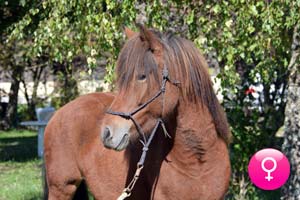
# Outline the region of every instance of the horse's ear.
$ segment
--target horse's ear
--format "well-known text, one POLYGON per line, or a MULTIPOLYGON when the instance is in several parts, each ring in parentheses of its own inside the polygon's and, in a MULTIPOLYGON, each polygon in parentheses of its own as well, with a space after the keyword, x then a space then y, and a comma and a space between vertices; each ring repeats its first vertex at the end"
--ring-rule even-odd
POLYGON ((127 27, 124 27, 124 31, 126 36, 128 39, 132 38, 136 33, 137 35, 137 33, 127 27))
POLYGON ((140 30, 140 37, 142 41, 147 41, 152 52, 158 55, 160 55, 162 51, 162 45, 158 38, 153 32, 149 30, 144 26, 140 24, 137 24, 140 30))

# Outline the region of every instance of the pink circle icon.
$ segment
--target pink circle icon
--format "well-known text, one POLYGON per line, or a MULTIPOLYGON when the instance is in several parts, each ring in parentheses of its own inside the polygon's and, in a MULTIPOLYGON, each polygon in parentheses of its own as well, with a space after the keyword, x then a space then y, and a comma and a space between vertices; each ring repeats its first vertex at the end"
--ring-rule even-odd
POLYGON ((279 151, 275 149, 267 148, 268 149, 263 149, 255 153, 252 157, 249 163, 248 168, 248 172, 251 182, 258 187, 264 190, 274 190, 280 188, 288 180, 290 172, 290 166, 289 162, 287 158, 284 154, 279 151))

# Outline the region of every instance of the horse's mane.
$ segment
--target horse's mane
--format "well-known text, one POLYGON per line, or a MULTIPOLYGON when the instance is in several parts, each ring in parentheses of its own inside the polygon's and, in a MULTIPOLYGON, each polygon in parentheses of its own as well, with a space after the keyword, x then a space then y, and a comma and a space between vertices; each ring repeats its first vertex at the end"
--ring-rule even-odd
MULTIPOLYGON (((155 30, 150 30, 157 38, 163 46, 163 55, 164 63, 167 67, 169 71, 171 80, 172 79, 180 82, 180 89, 184 100, 187 101, 206 105, 210 112, 218 133, 225 141, 229 141, 230 132, 227 120, 224 112, 215 94, 209 74, 207 70, 208 66, 204 58, 191 41, 185 39, 170 33, 163 34, 155 30)), ((155 61, 154 56, 146 42, 142 40, 140 36, 136 34, 136 36, 127 41, 120 54, 117 65, 117 87, 121 90, 125 91, 136 74, 143 70, 148 80, 146 81, 158 81, 161 74, 155 61), (151 74, 154 76, 147 76, 151 74)))

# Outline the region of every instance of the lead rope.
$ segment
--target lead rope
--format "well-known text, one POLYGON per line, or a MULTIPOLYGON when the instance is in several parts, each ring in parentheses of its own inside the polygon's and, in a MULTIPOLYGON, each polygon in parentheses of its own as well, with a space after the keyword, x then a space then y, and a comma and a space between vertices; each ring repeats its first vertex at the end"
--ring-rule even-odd
POLYGON ((162 120, 160 119, 158 119, 154 128, 147 142, 145 144, 141 139, 140 142, 142 143, 143 147, 142 153, 138 163, 137 164, 137 168, 135 172, 135 174, 133 178, 126 188, 124 189, 122 193, 117 199, 118 200, 123 200, 130 196, 133 189, 136 183, 140 176, 140 174, 144 166, 144 164, 148 150, 149 150, 149 145, 150 145, 159 126, 160 125, 162 126, 164 133, 166 137, 171 137, 168 133, 162 120))
MULTIPOLYGON (((117 200, 123 200, 130 196, 133 189, 136 183, 140 176, 140 174, 142 170, 144 167, 144 165, 148 150, 149 150, 149 146, 151 143, 153 139, 159 125, 161 124, 162 127, 164 127, 162 120, 160 119, 158 119, 152 132, 146 144, 141 139, 140 141, 143 145, 143 151, 139 161, 137 164, 137 168, 136 168, 134 176, 128 185, 123 191, 121 195, 119 196, 117 200)), ((165 135, 170 135, 167 133, 165 133, 165 135)), ((163 128, 163 130, 167 130, 164 128, 163 128)))

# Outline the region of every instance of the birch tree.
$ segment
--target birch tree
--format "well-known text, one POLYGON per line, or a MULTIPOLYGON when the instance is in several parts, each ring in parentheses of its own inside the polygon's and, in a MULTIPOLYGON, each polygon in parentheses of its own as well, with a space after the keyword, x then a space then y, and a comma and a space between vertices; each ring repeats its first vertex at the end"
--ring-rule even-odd
POLYGON ((300 199, 300 23, 294 29, 292 47, 292 55, 291 60, 288 67, 289 72, 288 89, 287 102, 285 110, 285 120, 284 124, 285 128, 284 135, 284 142, 282 146, 283 151, 288 158, 291 166, 291 173, 288 181, 283 187, 281 200, 295 200, 300 199))

